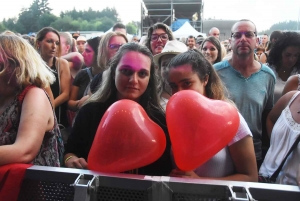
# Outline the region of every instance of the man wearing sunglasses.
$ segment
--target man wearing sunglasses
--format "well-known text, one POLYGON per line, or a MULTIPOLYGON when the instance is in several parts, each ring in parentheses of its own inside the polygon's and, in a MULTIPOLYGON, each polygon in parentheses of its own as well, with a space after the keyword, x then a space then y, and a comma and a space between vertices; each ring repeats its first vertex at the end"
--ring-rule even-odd
POLYGON ((262 129, 265 124, 262 116, 268 113, 273 108, 273 100, 275 80, 275 76, 270 68, 254 60, 254 50, 258 42, 256 26, 251 20, 240 20, 234 24, 231 30, 232 33, 229 42, 232 48, 232 58, 227 61, 223 61, 216 64, 214 66, 229 92, 231 98, 234 102, 245 119, 253 135, 254 146, 258 168, 259 168, 263 160, 262 147, 262 129))

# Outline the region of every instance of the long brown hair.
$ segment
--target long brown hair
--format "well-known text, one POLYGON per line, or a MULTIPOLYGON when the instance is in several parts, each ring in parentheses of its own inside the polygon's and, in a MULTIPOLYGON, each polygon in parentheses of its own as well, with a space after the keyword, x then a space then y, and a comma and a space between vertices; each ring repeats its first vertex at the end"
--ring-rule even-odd
POLYGON ((219 100, 225 100, 227 99, 225 95, 226 90, 221 80, 213 67, 198 50, 194 49, 183 53, 179 54, 172 59, 169 64, 167 68, 166 78, 169 74, 169 72, 171 68, 175 68, 179 66, 187 64, 191 65, 192 69, 192 71, 196 73, 198 76, 201 82, 205 82, 206 76, 209 76, 207 84, 205 87, 206 94, 208 98, 219 100))
POLYGON ((148 85, 146 91, 140 96, 139 104, 145 109, 148 114, 150 114, 152 109, 155 108, 159 110, 159 111, 163 113, 163 111, 159 103, 159 98, 157 94, 157 80, 155 74, 155 69, 154 65, 153 56, 149 49, 144 46, 134 43, 127 43, 120 47, 115 56, 113 57, 109 67, 106 71, 103 72, 103 78, 102 83, 99 89, 87 100, 85 104, 92 102, 105 102, 116 97, 117 89, 115 83, 115 73, 117 66, 122 58, 126 53, 131 51, 140 53, 146 56, 151 59, 150 73, 150 77, 148 85))

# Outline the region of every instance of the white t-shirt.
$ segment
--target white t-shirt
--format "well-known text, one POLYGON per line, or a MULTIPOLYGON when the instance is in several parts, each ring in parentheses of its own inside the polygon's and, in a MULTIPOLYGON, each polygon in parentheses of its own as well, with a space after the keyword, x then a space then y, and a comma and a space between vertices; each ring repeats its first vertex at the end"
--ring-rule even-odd
POLYGON ((228 147, 244 138, 244 137, 249 136, 247 135, 252 136, 251 132, 245 120, 241 114, 239 113, 240 120, 240 124, 238 130, 236 134, 226 147, 224 148, 220 151, 208 161, 200 166, 194 170, 197 175, 201 177, 210 177, 214 178, 223 177, 234 174, 234 168, 235 170, 234 164, 229 151, 228 147))

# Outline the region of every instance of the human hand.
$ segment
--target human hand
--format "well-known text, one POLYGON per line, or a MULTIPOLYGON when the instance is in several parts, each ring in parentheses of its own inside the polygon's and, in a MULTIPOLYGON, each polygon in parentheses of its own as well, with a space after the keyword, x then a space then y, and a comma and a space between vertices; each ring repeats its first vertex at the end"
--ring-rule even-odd
POLYGON ((189 178, 201 178, 193 171, 184 171, 177 169, 173 169, 170 174, 169 176, 174 177, 189 178))
POLYGON ((87 163, 85 159, 83 158, 78 158, 75 156, 72 157, 68 160, 67 161, 65 164, 66 167, 71 168, 83 169, 87 169, 87 163))
POLYGON ((89 97, 89 95, 85 95, 87 96, 84 96, 80 99, 78 104, 78 108, 82 106, 84 103, 89 97))

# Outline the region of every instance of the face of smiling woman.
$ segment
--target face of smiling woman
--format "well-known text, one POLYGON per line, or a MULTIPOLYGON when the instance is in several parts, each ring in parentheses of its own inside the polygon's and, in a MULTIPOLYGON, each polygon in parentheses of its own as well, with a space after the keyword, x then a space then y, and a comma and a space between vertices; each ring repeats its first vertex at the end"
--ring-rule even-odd
POLYGON ((218 55, 218 50, 210 41, 206 41, 203 45, 203 46, 202 50, 201 50, 206 59, 212 64, 214 64, 217 59, 218 55))
POLYGON ((116 97, 119 99, 128 99, 138 101, 143 94, 146 90, 149 82, 150 76, 151 62, 150 58, 141 53, 133 51, 128 51, 130 52, 125 53, 117 66, 115 74, 115 84, 118 92, 116 97))
POLYGON ((152 39, 154 36, 154 40, 151 39, 150 43, 151 49, 152 54, 155 55, 161 53, 165 45, 169 39, 167 34, 164 30, 159 28, 160 29, 155 29, 152 34, 151 37, 152 39))

